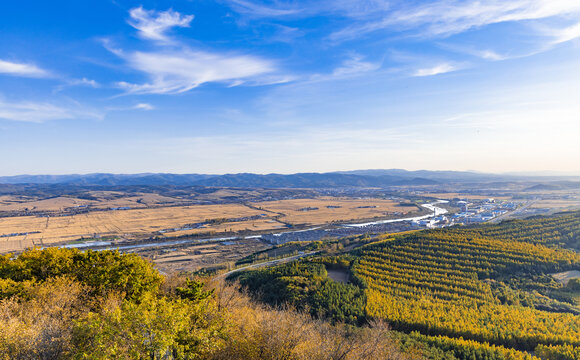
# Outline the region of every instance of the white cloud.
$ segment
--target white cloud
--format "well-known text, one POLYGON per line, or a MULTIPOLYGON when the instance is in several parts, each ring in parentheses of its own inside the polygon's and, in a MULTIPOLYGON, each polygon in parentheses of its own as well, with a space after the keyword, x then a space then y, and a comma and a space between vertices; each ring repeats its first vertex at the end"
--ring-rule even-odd
POLYGON ((477 49, 472 45, 467 45, 444 43, 439 43, 438 46, 442 49, 457 53, 465 54, 486 60, 493 61, 498 61, 513 58, 519 57, 523 57, 530 54, 519 55, 509 54, 505 54, 499 53, 494 50, 489 49, 477 49))
POLYGON ((81 79, 76 79, 69 82, 69 85, 84 86, 86 86, 96 88, 100 87, 100 84, 94 80, 92 79, 83 78, 81 79))
POLYGON ((279 17, 283 16, 294 15, 304 12, 309 7, 298 8, 300 7, 286 6, 282 6, 278 5, 269 7, 270 6, 259 5, 254 3, 250 1, 238 0, 229 0, 230 5, 236 12, 245 14, 254 17, 279 17))
POLYGON ((149 76, 152 81, 142 84, 136 84, 125 82, 117 83, 120 87, 133 94, 173 94, 186 92, 205 83, 218 82, 238 85, 247 80, 253 80, 258 76, 272 72, 274 68, 273 64, 269 61, 247 55, 221 54, 189 50, 184 50, 180 52, 137 52, 127 55, 126 59, 133 68, 143 72, 149 76))
POLYGON ((428 36, 447 36, 463 32, 471 29, 502 22, 544 19, 557 16, 566 16, 580 12, 580 2, 568 0, 515 0, 511 1, 499 0, 478 1, 474 0, 450 0, 446 1, 430 2, 425 5, 404 5, 386 15, 381 20, 358 23, 338 31, 331 35, 333 40, 350 39, 372 32, 389 28, 399 31, 404 30, 412 30, 428 36))
POLYGON ((148 111, 153 110, 156 108, 150 104, 146 103, 139 103, 134 106, 133 109, 142 110, 148 111))
POLYGON ((13 76, 32 77, 39 78, 46 77, 50 75, 46 70, 40 68, 33 64, 22 63, 18 63, 0 60, 0 74, 12 75, 13 76))
POLYGON ((342 66, 338 67, 333 71, 333 75, 338 76, 351 75, 356 74, 363 73, 376 70, 381 67, 379 63, 374 63, 368 62, 363 60, 362 56, 356 54, 351 56, 351 58, 343 62, 342 66))
POLYGON ((76 119, 80 118, 85 119, 89 118, 98 119, 102 119, 102 114, 92 111, 78 108, 78 106, 71 106, 65 107, 43 102, 7 102, 0 98, 0 119, 14 121, 40 123, 52 120, 76 119))
POLYGON ((231 8, 238 13, 254 18, 273 18, 290 17, 301 18, 323 14, 336 14, 351 18, 364 18, 376 16, 377 13, 381 13, 390 8, 390 2, 383 0, 328 0, 306 1, 281 1, 275 0, 266 5, 262 2, 246 0, 226 0, 231 8))
POLYGON ((169 40, 165 33, 170 29, 174 27, 189 27, 194 17, 193 15, 184 15, 170 9, 166 11, 159 12, 152 10, 146 10, 140 7, 129 10, 131 19, 128 23, 138 30, 140 36, 146 39, 165 42, 169 40))
POLYGON ((562 29, 555 29, 549 32, 548 36, 549 35, 554 38, 553 44, 557 44, 567 42, 576 39, 580 37, 580 22, 576 24, 562 29))
POLYGON ((430 76, 451 72, 459 69, 458 68, 458 67, 454 65, 447 63, 443 63, 432 67, 427 68, 423 68, 416 70, 413 74, 413 76, 421 77, 426 76, 430 76))
POLYGON ((502 55, 499 54, 494 51, 490 50, 483 50, 475 53, 475 55, 487 60, 496 61, 503 60, 507 58, 506 56, 502 55))
MULTIPOLYGON (((286 82, 285 78, 279 76, 275 77, 270 76, 275 67, 271 61, 248 55, 229 53, 222 53, 192 49, 180 41, 171 41, 165 34, 167 30, 175 26, 188 27, 194 15, 182 15, 176 11, 170 10, 164 12, 148 11, 140 7, 130 10, 131 20, 129 24, 139 30, 141 37, 151 40, 156 40, 173 46, 151 51, 127 51, 112 47, 108 40, 103 41, 104 46, 111 52, 127 61, 130 67, 148 76, 149 81, 144 83, 137 83, 125 81, 121 81, 116 84, 128 93, 133 94, 176 94, 186 92, 206 83, 216 82, 223 83, 230 87, 248 83, 252 85, 257 85, 286 82)), ((245 3, 240 1, 241 6, 245 3)))
POLYGON ((80 78, 82 79, 72 79, 63 84, 60 85, 55 88, 54 92, 59 92, 63 90, 68 87, 75 86, 82 86, 86 87, 99 88, 101 85, 97 82, 95 80, 84 78, 80 78))

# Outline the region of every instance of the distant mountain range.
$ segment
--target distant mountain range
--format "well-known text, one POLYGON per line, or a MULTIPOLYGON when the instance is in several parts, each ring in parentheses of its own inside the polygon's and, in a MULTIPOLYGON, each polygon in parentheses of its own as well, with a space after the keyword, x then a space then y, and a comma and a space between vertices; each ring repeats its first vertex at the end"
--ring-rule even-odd
POLYGON ((0 184, 65 184, 85 186, 119 186, 123 185, 182 186, 239 187, 280 188, 315 188, 338 187, 379 187, 403 185, 431 185, 443 183, 459 183, 501 181, 513 181, 523 178, 519 176, 487 174, 483 173, 454 171, 430 171, 426 170, 412 171, 397 169, 387 170, 362 170, 322 173, 272 174, 265 175, 248 173, 217 175, 199 174, 178 174, 156 173, 130 174, 113 174, 101 173, 81 175, 24 175, 0 177, 0 184))

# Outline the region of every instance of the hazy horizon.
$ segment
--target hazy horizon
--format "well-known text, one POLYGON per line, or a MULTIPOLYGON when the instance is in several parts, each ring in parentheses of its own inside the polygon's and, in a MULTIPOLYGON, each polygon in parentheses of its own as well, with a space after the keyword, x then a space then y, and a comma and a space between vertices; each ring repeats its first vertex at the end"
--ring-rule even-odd
POLYGON ((580 172, 546 171, 512 172, 486 172, 470 169, 463 170, 437 169, 402 169, 398 168, 382 169, 377 168, 373 169, 352 169, 324 171, 326 172, 316 171, 280 172, 250 172, 246 171, 238 172, 209 173, 193 172, 152 172, 148 171, 129 173, 96 172, 74 173, 24 173, 4 175, 0 174, 0 177, 38 176, 84 176, 101 174, 126 176, 145 175, 149 174, 153 175, 158 174, 183 175, 199 175, 216 176, 236 174, 277 175, 289 175, 305 173, 317 173, 321 174, 330 173, 353 172, 360 171, 378 171, 399 170, 411 172, 420 171, 443 172, 462 172, 486 175, 509 176, 530 176, 534 177, 538 176, 555 177, 575 177, 580 176, 580 172))

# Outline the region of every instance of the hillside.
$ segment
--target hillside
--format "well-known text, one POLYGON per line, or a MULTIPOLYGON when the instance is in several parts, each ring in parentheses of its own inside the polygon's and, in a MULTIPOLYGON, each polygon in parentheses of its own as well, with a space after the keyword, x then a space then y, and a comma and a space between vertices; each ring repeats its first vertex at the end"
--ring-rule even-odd
POLYGON ((287 309, 271 309, 257 304, 231 287, 219 283, 203 282, 178 276, 163 277, 147 262, 134 254, 121 254, 115 251, 98 252, 51 248, 43 250, 30 250, 16 257, 10 255, 0 256, 0 360, 37 359, 142 359, 165 360, 206 359, 210 360, 283 359, 338 359, 353 360, 394 358, 403 360, 416 358, 413 354, 400 351, 400 342, 383 324, 378 323, 372 328, 355 329, 345 326, 334 326, 287 309))
POLYGON ((383 235, 379 240, 344 255, 325 256, 276 268, 236 274, 236 278, 255 294, 278 294, 274 298, 261 295, 257 298, 270 303, 288 302, 295 305, 306 304, 314 316, 326 317, 333 321, 344 321, 359 324, 383 319, 404 336, 452 353, 455 358, 463 359, 478 358, 528 358, 529 350, 546 359, 578 359, 580 352, 580 292, 575 279, 566 285, 557 282, 550 274, 571 270, 580 270, 580 255, 565 248, 576 246, 580 232, 580 211, 492 225, 422 231, 395 236, 383 235), (338 283, 328 278, 324 269, 338 269, 350 274, 350 284, 338 283))

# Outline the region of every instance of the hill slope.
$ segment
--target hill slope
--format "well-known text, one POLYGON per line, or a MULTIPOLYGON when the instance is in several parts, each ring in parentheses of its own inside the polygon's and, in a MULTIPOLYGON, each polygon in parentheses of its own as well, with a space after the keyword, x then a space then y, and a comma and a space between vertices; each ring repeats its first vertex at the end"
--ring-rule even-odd
POLYGON ((339 284, 325 277, 322 269, 289 264, 279 270, 275 268, 237 275, 243 285, 258 294, 280 294, 274 302, 287 301, 294 304, 307 303, 314 315, 356 323, 382 319, 411 338, 453 353, 459 359, 483 358, 512 359, 530 357, 525 351, 534 351, 548 359, 578 359, 580 354, 580 288, 575 281, 566 286, 557 282, 549 274, 571 270, 580 270, 580 254, 566 249, 577 245, 580 235, 580 212, 569 212, 553 216, 505 222, 500 224, 421 231, 399 235, 387 235, 346 255, 326 256, 305 261, 305 265, 324 264, 327 269, 341 268, 351 274, 350 284, 339 284))

